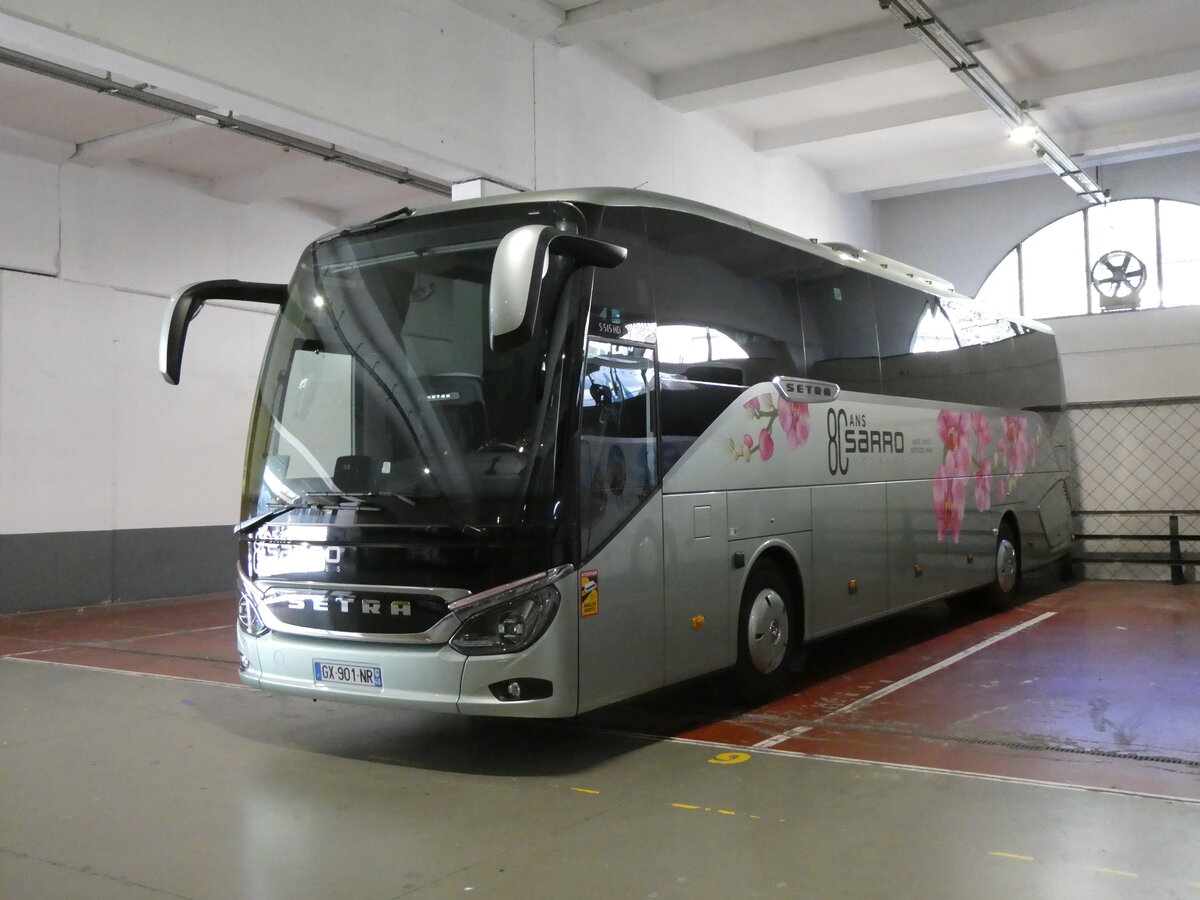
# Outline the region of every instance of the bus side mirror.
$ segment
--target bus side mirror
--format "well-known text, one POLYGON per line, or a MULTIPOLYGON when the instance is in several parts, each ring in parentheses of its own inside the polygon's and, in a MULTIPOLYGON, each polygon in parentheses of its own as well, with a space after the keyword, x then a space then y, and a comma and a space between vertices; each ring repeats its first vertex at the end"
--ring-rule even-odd
POLYGON ((168 384, 177 385, 179 381, 183 351, 188 327, 208 299, 220 299, 260 302, 282 306, 287 297, 287 285, 280 284, 245 282, 229 279, 193 283, 180 289, 172 298, 163 323, 159 351, 159 369, 168 384))
POLYGON ((625 248, 591 238, 566 233, 546 225, 525 225, 510 232, 500 241, 493 264, 489 295, 489 341, 493 349, 516 346, 530 338, 536 316, 538 299, 544 279, 549 270, 549 258, 552 253, 570 259, 578 266, 589 265, 612 268, 622 263, 628 254, 625 248))

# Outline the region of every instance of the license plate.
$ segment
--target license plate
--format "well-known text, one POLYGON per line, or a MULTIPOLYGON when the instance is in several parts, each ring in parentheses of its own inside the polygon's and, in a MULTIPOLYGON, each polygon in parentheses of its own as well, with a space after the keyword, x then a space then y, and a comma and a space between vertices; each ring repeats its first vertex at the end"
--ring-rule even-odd
POLYGON ((383 688, 381 668, 377 667, 346 663, 314 660, 313 666, 315 682, 320 683, 343 684, 383 688))

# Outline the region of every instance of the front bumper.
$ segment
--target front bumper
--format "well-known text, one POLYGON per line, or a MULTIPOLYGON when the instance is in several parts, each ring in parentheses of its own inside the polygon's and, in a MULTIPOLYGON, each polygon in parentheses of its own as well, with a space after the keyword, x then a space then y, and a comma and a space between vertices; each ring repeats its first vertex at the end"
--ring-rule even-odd
POLYGON ((575 637, 571 615, 559 615, 542 638, 524 651, 508 655, 467 657, 449 646, 400 645, 306 638, 271 631, 255 639, 240 629, 236 630, 241 661, 240 678, 247 684, 274 692, 398 709, 476 715, 546 718, 575 716, 578 708, 577 668, 574 659, 575 637), (383 688, 314 682, 313 660, 379 667, 382 673, 383 688), (531 700, 499 700, 490 685, 522 678, 544 679, 554 684, 552 696, 531 700))

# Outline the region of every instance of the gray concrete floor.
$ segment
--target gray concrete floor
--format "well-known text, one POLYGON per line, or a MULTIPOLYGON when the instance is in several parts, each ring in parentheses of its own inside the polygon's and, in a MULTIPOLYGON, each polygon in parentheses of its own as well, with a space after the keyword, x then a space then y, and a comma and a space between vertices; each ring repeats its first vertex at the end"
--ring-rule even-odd
POLYGON ((861 898, 1200 897, 1200 804, 756 751, 720 760, 721 746, 634 738, 587 729, 576 723, 510 723, 388 712, 267 695, 240 687, 0 659, 0 896, 7 898, 441 898, 456 897, 635 898, 778 897, 861 898))

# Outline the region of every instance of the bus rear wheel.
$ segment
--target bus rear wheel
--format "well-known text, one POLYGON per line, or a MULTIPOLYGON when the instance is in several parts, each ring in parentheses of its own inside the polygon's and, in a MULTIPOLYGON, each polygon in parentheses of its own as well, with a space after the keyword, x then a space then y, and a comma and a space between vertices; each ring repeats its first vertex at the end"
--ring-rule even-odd
POLYGON ((799 634, 793 586, 782 570, 772 562, 764 561, 756 565, 748 577, 743 591, 739 614, 736 674, 737 685, 741 698, 749 702, 761 702, 776 694, 781 687, 789 670, 788 662, 794 650, 793 643, 799 634))
POLYGON ((1016 529, 1010 521, 1004 519, 998 529, 995 554, 993 582, 990 591, 990 600, 993 607, 1000 610, 1009 609, 1016 603, 1022 582, 1020 543, 1016 529))

